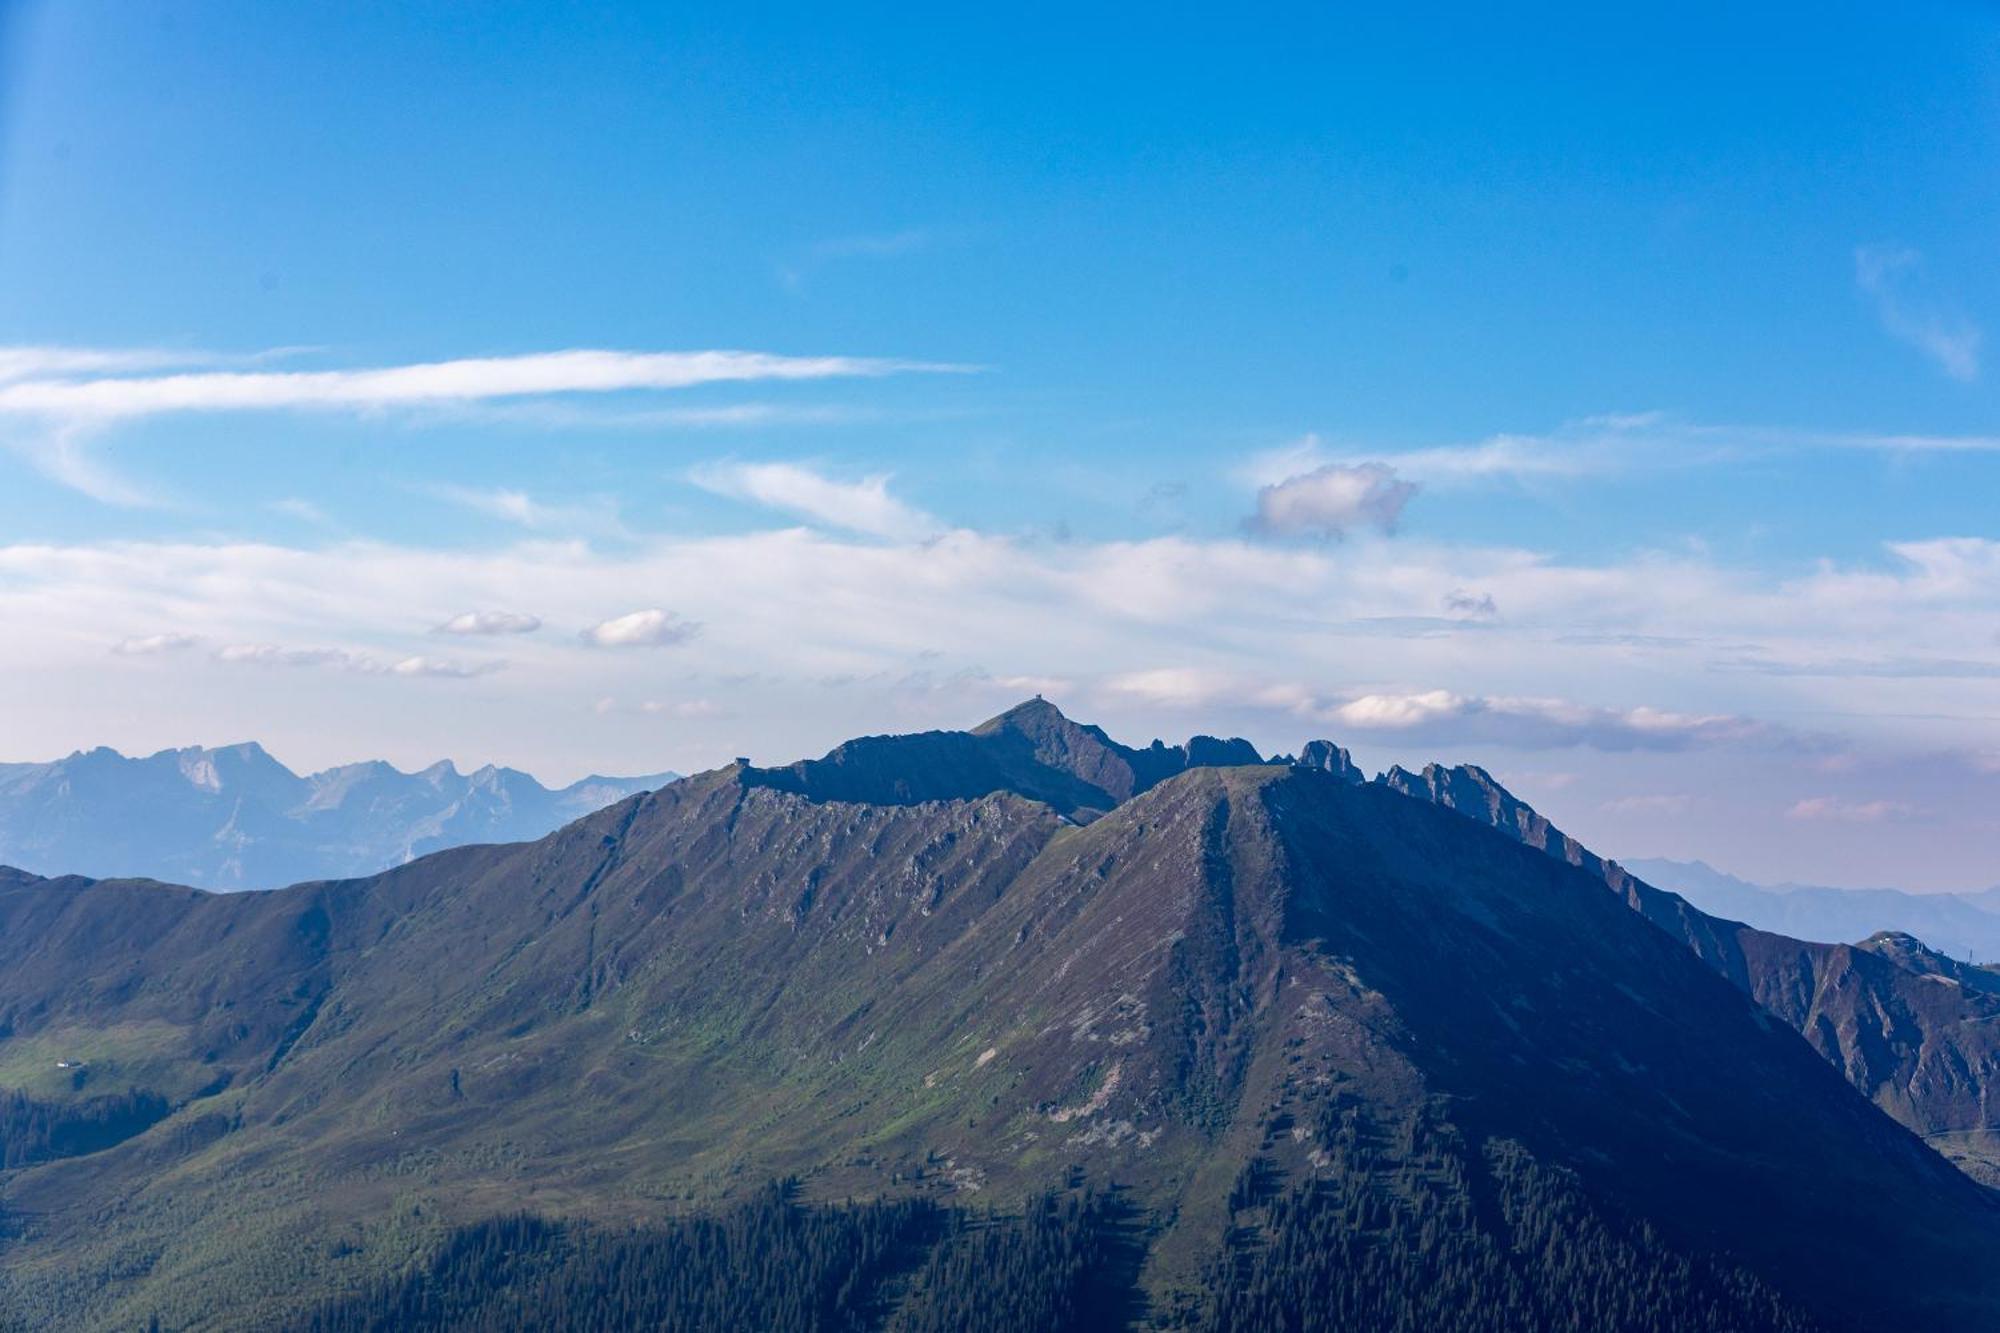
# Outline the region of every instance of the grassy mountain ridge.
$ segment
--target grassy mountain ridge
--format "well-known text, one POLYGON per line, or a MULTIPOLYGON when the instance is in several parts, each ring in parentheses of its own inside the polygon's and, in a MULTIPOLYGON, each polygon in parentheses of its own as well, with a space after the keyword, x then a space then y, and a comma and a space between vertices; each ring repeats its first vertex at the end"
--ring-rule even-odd
MULTIPOLYGON (((1153 1319, 1199 1324, 1258 1307, 1289 1274, 1411 1328, 1437 1324, 1442 1291, 1465 1320, 1483 1305, 1637 1329, 1720 1317, 1719 1327, 1990 1327, 2000 1290, 1979 1259, 2000 1237, 1992 1198, 1860 1097, 1795 1035, 1581 870, 1329 764, 1202 764, 1189 746, 1173 771, 1082 820, 1003 787, 963 799, 923 799, 937 742, 872 747, 899 800, 862 802, 792 789, 739 765, 624 801, 534 843, 447 851, 375 877, 224 897, 154 885, 14 880, 0 890, 0 1073, 88 1044, 89 1086, 168 1092, 175 1113, 116 1146, 0 1175, 13 1240, 0 1249, 0 1309, 39 1327, 273 1326, 331 1295, 373 1291, 460 1225, 523 1211, 619 1228, 726 1210, 786 1174, 814 1201, 912 1196, 1012 1211, 1078 1180, 1119 1189, 1145 1233, 1138 1289, 1153 1319), (1341 1219, 1346 1245, 1276 1273, 1260 1260, 1341 1219), (1664 1264, 1636 1287, 1620 1278, 1637 1252, 1664 1264)), ((1134 751, 1091 753, 1038 708, 1014 722, 1031 762, 1106 792, 1134 751)))

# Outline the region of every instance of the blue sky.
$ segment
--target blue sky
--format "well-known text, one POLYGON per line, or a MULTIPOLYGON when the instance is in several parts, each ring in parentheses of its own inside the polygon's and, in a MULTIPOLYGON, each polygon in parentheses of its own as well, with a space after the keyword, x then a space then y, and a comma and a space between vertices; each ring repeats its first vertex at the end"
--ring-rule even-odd
POLYGON ((1987 331, 2000 315, 2000 19, 1990 6, 1675 7, 1646 18, 1592 8, 1117 12, 742 8, 606 14, 573 5, 98 4, 13 5, 0 43, 0 731, 12 759, 258 737, 299 767, 370 757, 514 762, 548 777, 797 756, 854 732, 973 722, 1032 686, 1136 739, 1226 728, 1281 749, 1327 733, 1373 762, 1476 758, 1609 854, 1703 855, 1752 876, 1949 887, 2000 881, 2000 429, 1987 331))

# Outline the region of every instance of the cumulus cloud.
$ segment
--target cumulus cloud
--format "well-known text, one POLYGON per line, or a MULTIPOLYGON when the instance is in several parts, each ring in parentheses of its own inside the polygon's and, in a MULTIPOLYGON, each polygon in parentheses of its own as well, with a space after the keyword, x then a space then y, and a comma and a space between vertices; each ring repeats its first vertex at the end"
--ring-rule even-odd
POLYGON ((508 635, 532 633, 540 629, 543 621, 533 614, 495 610, 477 610, 462 613, 436 626, 434 632, 444 634, 481 636, 488 635, 508 635))
POLYGON ((1270 536, 1304 536, 1338 540, 1357 528, 1370 528, 1385 533, 1392 532, 1405 506, 1418 490, 1417 484, 1398 479, 1393 469, 1373 462, 1353 465, 1328 464, 1264 487, 1258 493, 1255 512, 1249 521, 1251 530, 1270 536))
POLYGON ((887 474, 866 477, 856 482, 840 482, 797 463, 718 463, 695 469, 689 479, 705 490, 791 513, 823 525, 894 540, 920 540, 943 530, 943 523, 889 494, 887 474))
POLYGON ((1914 808, 1905 801, 1884 799, 1857 801, 1831 796, 1800 799, 1786 811, 1786 818, 1799 821, 1868 824, 1905 819, 1914 814, 1914 808))
POLYGON ((1476 696, 1439 689, 1413 693, 1364 695, 1326 709, 1327 719, 1361 731, 1392 732, 1461 743, 1484 742, 1528 749, 1582 747, 1606 751, 1675 750, 1742 741, 1771 734, 1767 726, 1739 716, 1680 713, 1642 706, 1620 710, 1583 705, 1560 699, 1476 696))
POLYGON ((684 619, 667 610, 652 608, 636 611, 601 622, 582 631, 580 636, 585 642, 598 647, 668 646, 686 643, 697 635, 701 627, 699 623, 684 619))
POLYGON ((127 637, 114 645, 111 652, 124 656, 147 656, 174 653, 196 646, 200 640, 195 636, 174 632, 166 632, 148 635, 127 637))
POLYGON ((1923 257, 1916 249, 1894 245, 1865 245, 1855 250, 1855 278, 1858 288, 1871 300, 1885 332, 1923 352, 1949 377, 1968 383, 1978 377, 1983 333, 1972 321, 1950 312, 1925 286, 1923 257))

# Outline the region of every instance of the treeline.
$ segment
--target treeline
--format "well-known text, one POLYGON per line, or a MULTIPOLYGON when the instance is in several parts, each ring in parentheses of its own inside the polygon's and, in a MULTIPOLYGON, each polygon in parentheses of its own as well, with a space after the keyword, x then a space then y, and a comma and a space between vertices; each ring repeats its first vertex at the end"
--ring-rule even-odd
POLYGON ((1232 1210, 1248 1214, 1236 1245, 1210 1276, 1203 1328, 1281 1333, 1514 1333, 1520 1329, 1590 1330, 1594 1333, 1813 1333, 1819 1326, 1742 1268, 1677 1252, 1644 1223, 1619 1223, 1591 1205, 1573 1174, 1541 1164, 1517 1144, 1493 1140, 1473 1151, 1453 1126, 1421 1117, 1381 1134, 1349 1110, 1324 1138, 1319 1175, 1257 1203, 1261 1190, 1246 1181, 1231 1196, 1232 1210))
POLYGON ((154 1092, 139 1090, 64 1102, 38 1100, 18 1091, 0 1092, 0 1170, 99 1151, 142 1133, 167 1115, 171 1108, 165 1098, 154 1092))
POLYGON ((681 1330, 764 1330, 770 1333, 854 1333, 887 1325, 903 1333, 992 1329, 1098 1329, 1119 1296, 1095 1290, 1111 1281, 1103 1233, 1110 1215, 1099 1200, 1043 1198, 1016 1215, 965 1212, 920 1199, 838 1206, 798 1204, 780 1184, 732 1211, 618 1232, 518 1215, 457 1230, 419 1272, 318 1308, 300 1326, 307 1333, 398 1333, 406 1331, 604 1333, 641 1328, 681 1330))

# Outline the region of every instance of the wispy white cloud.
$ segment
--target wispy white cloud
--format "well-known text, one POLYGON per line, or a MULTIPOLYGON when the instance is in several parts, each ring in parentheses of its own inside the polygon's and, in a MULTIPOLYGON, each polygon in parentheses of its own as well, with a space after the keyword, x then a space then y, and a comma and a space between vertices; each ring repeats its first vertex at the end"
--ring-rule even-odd
POLYGON ((827 264, 852 259, 883 260, 899 257, 927 248, 937 237, 931 229, 918 227, 871 233, 858 233, 826 238, 808 245, 777 265, 777 276, 782 286, 793 292, 801 292, 814 271, 827 264))
POLYGON ((1111 675, 1102 682, 1105 692, 1148 704, 1177 709, 1201 708, 1243 691, 1245 687, 1239 677, 1226 671, 1180 667, 1154 667, 1111 675))
POLYGON ((1622 470, 1633 461, 1633 442, 1660 428, 1663 420, 1657 413, 1595 418, 1548 434, 1506 433, 1467 443, 1412 448, 1373 446, 1352 442, 1333 445, 1314 432, 1251 456, 1236 472, 1239 481, 1264 489, 1330 466, 1379 466, 1418 484, 1455 485, 1493 481, 1574 478, 1622 470))
POLYGON ((919 361, 841 356, 790 356, 744 351, 642 352, 580 349, 499 357, 473 358, 367 369, 267 372, 213 371, 156 376, 38 377, 0 385, 0 412, 102 421, 168 413, 294 410, 371 410, 556 394, 678 390, 707 384, 887 376, 899 373, 957 371, 964 367, 919 361))
POLYGON ((630 536, 615 498, 595 497, 569 502, 552 502, 539 499, 523 490, 504 487, 474 487, 448 484, 428 488, 428 493, 457 506, 539 533, 572 533, 621 538, 630 536))
POLYGON ((219 359, 215 354, 152 348, 102 348, 12 345, 0 347, 0 384, 47 377, 140 372, 191 366, 215 365, 219 359))
POLYGON ((1452 739, 1459 743, 1486 742, 1524 749, 1584 747, 1606 751, 1675 750, 1771 737, 1772 728, 1746 718, 1718 714, 1696 715, 1643 706, 1621 709, 1588 706, 1561 699, 1464 695, 1442 689, 1408 693, 1363 695, 1323 710, 1327 720, 1355 730, 1452 739))
MULTIPOLYGON (((0 350, 0 433, 0 440, 51 478, 109 504, 141 505, 155 498, 90 457, 86 446, 107 429, 133 420, 170 414, 295 411, 366 413, 461 408, 564 396, 684 390, 704 385, 812 381, 967 371, 971 367, 906 359, 844 356, 794 356, 739 350, 652 352, 582 349, 378 367, 307 371, 217 368, 218 358, 148 351, 20 347, 0 350), (203 368, 164 374, 145 373, 192 363, 203 368)), ((733 408, 689 408, 725 423, 733 408)))
POLYGON ((109 468, 90 451, 97 432, 87 423, 73 421, 40 423, 10 420, 0 413, 0 447, 12 452, 47 478, 104 504, 130 508, 145 508, 159 505, 161 498, 109 468))
POLYGON ((690 472, 690 481, 708 491, 787 512, 826 526, 894 540, 920 540, 944 530, 944 523, 889 494, 890 477, 883 473, 851 482, 837 481, 798 463, 728 463, 706 465, 690 472))
MULTIPOLYGON (((452 407, 454 415, 479 421, 547 429, 581 428, 650 431, 665 429, 712 430, 743 429, 772 426, 854 424, 911 416, 859 404, 802 404, 756 401, 686 406, 626 406, 566 399, 543 398, 524 401, 489 402, 452 407)), ((948 415, 929 411, 923 417, 948 415)))
POLYGON ((268 508, 274 512, 318 527, 329 528, 336 526, 330 516, 316 504, 309 500, 298 497, 285 497, 270 502, 268 508))
POLYGON ((473 662, 414 655, 386 662, 368 653, 329 647, 294 647, 271 643, 239 643, 222 646, 214 655, 215 661, 226 664, 289 669, 329 668, 366 675, 468 679, 505 669, 505 661, 497 659, 473 662))
POLYGON ((1855 279, 1860 291, 1870 299, 1885 332, 1923 352, 1949 377, 1968 382, 1978 378, 1983 331, 1969 319, 1948 310, 1925 285, 1923 255, 1911 247, 1885 244, 1859 246, 1855 252, 1855 279))
POLYGON ((582 631, 580 637, 588 644, 604 648, 670 646, 688 642, 699 633, 701 626, 664 609, 651 608, 628 613, 596 624, 582 631))
POLYGON ((316 647, 291 647, 270 643, 239 643, 222 646, 215 654, 216 660, 223 663, 272 667, 297 668, 328 666, 357 668, 368 662, 366 658, 340 649, 316 647))
POLYGON ((530 614, 497 610, 464 612, 436 626, 434 632, 443 634, 481 636, 527 634, 539 630, 543 622, 539 617, 530 614))
POLYGON ((1505 432, 1469 442, 1407 447, 1306 435, 1249 456, 1231 472, 1236 483, 1253 488, 1268 487, 1330 465, 1385 467, 1401 478, 1430 488, 1544 487, 1646 473, 1734 467, 1763 460, 1824 451, 1863 451, 1894 455, 2000 453, 2000 434, 1941 435, 1906 432, 1841 432, 1802 427, 1690 421, 1660 411, 1596 414, 1545 432, 1505 432))
POLYGON ((495 659, 473 662, 416 655, 395 661, 386 669, 393 675, 409 677, 427 677, 453 679, 467 679, 490 674, 505 668, 505 661, 495 659))
POLYGON ((601 716, 624 714, 694 720, 721 717, 724 710, 711 699, 701 698, 673 700, 645 699, 627 703, 608 695, 596 701, 592 711, 601 716))
POLYGON ((1610 813, 1626 815, 1661 815, 1676 816, 1685 814, 1694 804, 1694 798, 1688 793, 1649 793, 1620 797, 1603 802, 1599 808, 1610 813))
POLYGON ((1106 693, 1172 709, 1256 708, 1280 711, 1334 728, 1338 734, 1385 737, 1422 744, 1497 745, 1520 750, 1584 748, 1610 752, 1665 751, 1784 738, 1776 728, 1747 718, 1724 715, 1696 715, 1643 706, 1620 709, 1589 706, 1558 698, 1527 698, 1469 695, 1441 689, 1398 693, 1371 693, 1342 699, 1297 681, 1275 681, 1240 671, 1183 667, 1157 667, 1110 676, 1102 682, 1106 693))
POLYGON ((1859 801, 1830 796, 1800 799, 1786 811, 1787 818, 1800 821, 1870 824, 1906 819, 1915 813, 1914 807, 1906 801, 1887 799, 1859 801))
POLYGON ((127 637, 114 644, 111 651, 122 656, 156 656, 182 651, 196 646, 200 641, 196 636, 174 632, 165 632, 147 635, 127 637))

